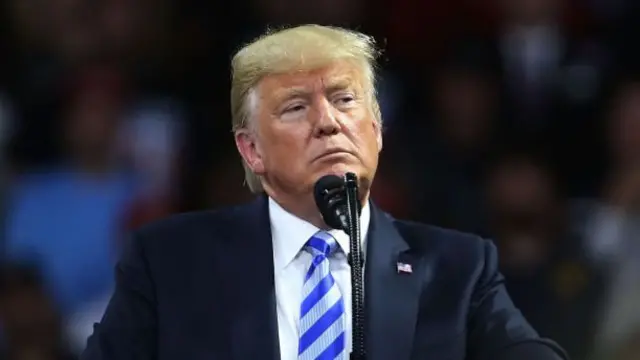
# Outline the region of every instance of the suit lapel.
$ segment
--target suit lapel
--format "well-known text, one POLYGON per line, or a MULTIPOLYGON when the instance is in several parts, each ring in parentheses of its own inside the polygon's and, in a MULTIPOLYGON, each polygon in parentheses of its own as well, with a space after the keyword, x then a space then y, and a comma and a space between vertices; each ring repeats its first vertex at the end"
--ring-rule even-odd
POLYGON ((235 304, 231 304, 235 312, 233 317, 232 332, 233 359, 252 360, 257 359, 276 360, 280 359, 275 293, 272 243, 268 210, 268 203, 265 197, 261 196, 250 205, 239 208, 238 212, 229 216, 229 225, 234 231, 232 254, 227 254, 235 263, 235 268, 229 268, 230 280, 238 284, 236 290, 238 294, 234 296, 235 304))
POLYGON ((402 360, 409 359, 411 354, 420 296, 424 280, 424 265, 422 259, 411 251, 409 246, 398 232, 390 218, 376 207, 372 205, 372 218, 367 239, 367 246, 365 270, 365 299, 367 358, 371 360, 397 359, 402 360), (398 265, 406 265, 399 272, 398 265))
MULTIPOLYGON (((391 219, 380 210, 372 206, 372 217, 367 239, 365 279, 365 299, 367 358, 371 360, 399 359, 410 359, 422 285, 426 282, 424 275, 425 268, 423 259, 414 253, 396 229, 391 219), (398 263, 411 266, 411 272, 398 272, 398 263)), ((274 278, 272 242, 268 212, 268 202, 265 197, 260 197, 250 205, 239 208, 227 218, 234 234, 227 258, 237 261, 237 269, 229 269, 234 282, 238 284, 235 304, 231 304, 234 312, 231 328, 233 358, 243 360, 263 359, 268 360, 280 359, 274 278)))

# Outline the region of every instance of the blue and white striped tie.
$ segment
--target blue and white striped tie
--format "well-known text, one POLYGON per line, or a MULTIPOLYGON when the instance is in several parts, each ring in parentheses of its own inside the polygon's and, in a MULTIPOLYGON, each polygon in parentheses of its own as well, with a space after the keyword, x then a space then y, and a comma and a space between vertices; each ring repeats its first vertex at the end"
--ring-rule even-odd
POLYGON ((320 231, 313 236, 307 243, 305 249, 313 255, 313 260, 305 279, 303 290, 299 331, 300 337, 299 341, 298 360, 326 360, 347 359, 345 325, 345 310, 343 298, 339 288, 330 272, 329 257, 339 248, 336 241, 328 232, 320 231))

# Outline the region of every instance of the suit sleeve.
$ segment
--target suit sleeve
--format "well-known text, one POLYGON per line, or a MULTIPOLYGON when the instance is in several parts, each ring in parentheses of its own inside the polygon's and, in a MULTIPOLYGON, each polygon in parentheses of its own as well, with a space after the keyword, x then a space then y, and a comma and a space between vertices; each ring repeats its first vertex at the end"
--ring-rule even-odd
POLYGON ((515 307, 506 290, 503 277, 498 270, 497 250, 491 242, 484 241, 482 269, 480 277, 474 288, 469 316, 469 333, 468 340, 469 358, 475 360, 565 360, 569 358, 558 345, 549 340, 540 338, 537 333, 529 324, 519 310, 515 307))
POLYGON ((139 236, 133 236, 127 245, 116 267, 116 286, 101 322, 94 325, 94 331, 88 340, 87 347, 81 356, 80 360, 143 360, 156 358, 156 305, 153 282, 149 274, 148 265, 139 236))

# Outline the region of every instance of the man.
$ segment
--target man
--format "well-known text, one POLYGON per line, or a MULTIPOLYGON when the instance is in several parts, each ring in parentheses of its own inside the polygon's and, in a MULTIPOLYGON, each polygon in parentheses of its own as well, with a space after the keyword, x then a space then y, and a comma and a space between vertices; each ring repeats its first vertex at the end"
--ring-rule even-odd
POLYGON ((135 234, 130 248, 117 267, 117 287, 103 319, 90 339, 82 359, 347 359, 351 348, 350 277, 345 254, 350 250, 346 233, 327 229, 312 197, 314 183, 325 174, 357 173, 363 202, 361 224, 366 252, 365 273, 366 345, 368 360, 425 359, 564 359, 562 351, 553 343, 540 339, 509 299, 496 268, 496 251, 492 244, 473 236, 393 219, 368 202, 368 191, 374 176, 382 144, 380 112, 374 92, 374 43, 369 36, 336 28, 308 25, 268 34, 240 50, 233 59, 232 110, 235 139, 247 173, 246 181, 253 192, 262 194, 254 203, 220 211, 182 215, 146 227, 135 234))

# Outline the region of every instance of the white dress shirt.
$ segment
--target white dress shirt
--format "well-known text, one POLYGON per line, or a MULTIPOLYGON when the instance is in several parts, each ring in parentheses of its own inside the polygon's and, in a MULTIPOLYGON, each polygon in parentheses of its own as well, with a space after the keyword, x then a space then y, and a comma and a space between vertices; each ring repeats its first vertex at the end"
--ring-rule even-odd
MULTIPOLYGON (((306 242, 320 229, 310 223, 299 218, 285 210, 269 197, 269 212, 273 246, 275 284, 277 307, 277 315, 280 350, 282 360, 295 360, 298 356, 299 326, 299 317, 304 279, 312 260, 312 255, 302 250, 306 242)), ((339 252, 330 259, 331 272, 341 291, 345 304, 347 349, 351 352, 351 274, 346 255, 350 249, 348 236, 344 231, 332 230, 328 231, 337 241, 343 251, 339 252)), ((370 207, 367 205, 363 207, 360 219, 363 250, 370 220, 370 207)))

